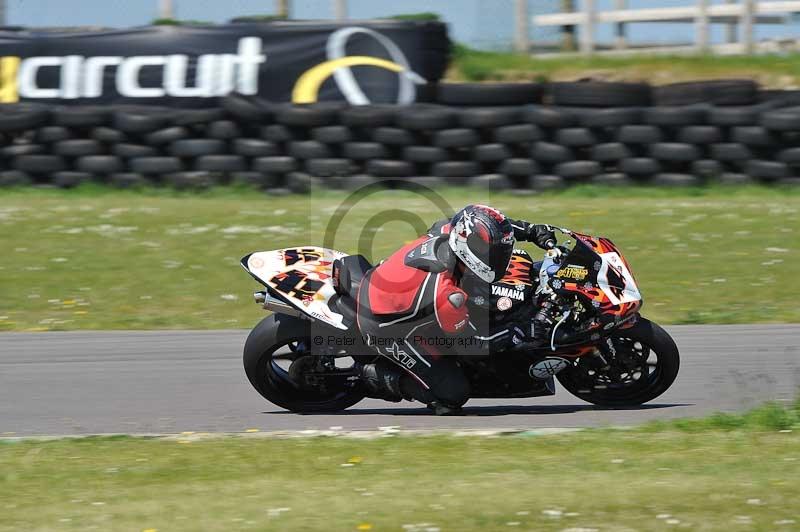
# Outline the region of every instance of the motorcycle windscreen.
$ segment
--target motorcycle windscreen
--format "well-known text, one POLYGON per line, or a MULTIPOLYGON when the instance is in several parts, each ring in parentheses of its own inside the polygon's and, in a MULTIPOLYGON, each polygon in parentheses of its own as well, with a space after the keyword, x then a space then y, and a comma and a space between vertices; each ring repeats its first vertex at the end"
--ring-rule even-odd
POLYGON ((637 284, 626 262, 622 257, 617 248, 609 239, 577 233, 573 233, 577 240, 575 247, 566 259, 576 258, 579 262, 594 271, 592 276, 610 304, 614 306, 642 301, 642 297, 637 284))
POLYGON ((337 251, 319 247, 305 246, 307 247, 290 248, 252 253, 242 259, 242 264, 251 275, 273 292, 305 314, 343 330, 348 328, 343 324, 343 316, 329 309, 328 302, 336 292, 331 281, 333 261, 347 255, 337 251))

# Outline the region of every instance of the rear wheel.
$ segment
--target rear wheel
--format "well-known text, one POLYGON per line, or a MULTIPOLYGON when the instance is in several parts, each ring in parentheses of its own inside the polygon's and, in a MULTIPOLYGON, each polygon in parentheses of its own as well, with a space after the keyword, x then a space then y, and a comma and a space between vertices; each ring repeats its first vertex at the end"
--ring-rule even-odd
POLYGON ((633 327, 618 331, 610 340, 611 346, 602 346, 602 357, 581 357, 574 366, 566 368, 557 375, 559 382, 571 393, 577 397, 594 404, 606 406, 637 406, 656 398, 666 391, 673 384, 679 369, 679 354, 677 346, 667 332, 658 325, 641 317, 633 327))
POLYGON ((251 384, 265 398, 276 405, 296 413, 331 412, 343 410, 357 403, 364 398, 357 380, 347 378, 355 374, 352 359, 331 354, 312 353, 310 348, 311 342, 310 325, 308 321, 282 314, 274 314, 264 319, 252 330, 245 343, 243 360, 245 371, 251 384))

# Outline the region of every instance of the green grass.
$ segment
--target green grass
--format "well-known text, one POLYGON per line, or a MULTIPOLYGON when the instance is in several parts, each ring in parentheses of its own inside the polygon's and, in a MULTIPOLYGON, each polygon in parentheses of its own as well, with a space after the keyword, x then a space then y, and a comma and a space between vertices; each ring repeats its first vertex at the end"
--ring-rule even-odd
POLYGON ((700 79, 741 78, 755 79, 768 88, 795 88, 800 86, 800 53, 746 56, 728 56, 694 55, 608 57, 610 56, 537 58, 529 55, 509 52, 488 52, 475 50, 457 44, 454 48, 453 61, 447 75, 449 80, 494 81, 510 80, 515 81, 529 80, 536 81, 572 81, 586 77, 610 80, 646 81, 656 84, 662 84, 700 79))
MULTIPOLYGON (((245 189, 219 189, 199 195, 156 189, 130 193, 91 187, 69 191, 32 189, 5 190, 0 195, 0 330, 145 329, 176 328, 249 328, 265 314, 251 300, 251 293, 259 287, 239 266, 239 259, 248 252, 289 246, 322 244, 327 222, 346 197, 345 192, 322 191, 310 197, 271 197, 245 189)), ((454 208, 479 201, 498 206, 510 215, 610 237, 628 257, 645 297, 644 315, 663 323, 745 323, 800 322, 797 281, 800 276, 800 253, 796 244, 800 227, 800 190, 750 187, 671 190, 643 188, 615 189, 579 187, 561 193, 526 196, 460 189, 436 191, 454 208)), ((395 220, 399 208, 421 218, 416 224, 425 227, 442 215, 429 200, 404 191, 384 191, 360 202, 346 216, 332 246, 348 253, 361 251, 377 261, 416 235, 408 223, 395 220), (379 212, 390 218, 372 230, 362 230, 366 222, 379 212), (375 237, 366 250, 358 247, 375 237)), ((537 257, 541 251, 526 245, 537 257)))
POLYGON ((170 439, 102 437, 48 441, 0 439, 0 531, 25 530, 322 530, 665 530, 672 529, 703 530, 795 530, 800 522, 800 433, 798 405, 782 407, 773 404, 741 415, 654 424, 631 430, 599 429, 551 436, 511 435, 497 437, 389 436, 376 439, 217 437, 184 434, 170 439), (790 416, 794 430, 773 421, 779 415, 790 416))

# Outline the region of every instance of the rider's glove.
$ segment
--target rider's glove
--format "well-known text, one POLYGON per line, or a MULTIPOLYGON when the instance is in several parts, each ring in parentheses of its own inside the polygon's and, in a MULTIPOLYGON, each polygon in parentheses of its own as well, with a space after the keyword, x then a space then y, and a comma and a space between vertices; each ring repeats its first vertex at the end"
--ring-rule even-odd
POLYGON ((555 234, 550 226, 543 224, 537 224, 528 226, 528 232, 529 236, 528 241, 532 242, 542 249, 548 249, 548 241, 555 245, 556 239, 555 234))

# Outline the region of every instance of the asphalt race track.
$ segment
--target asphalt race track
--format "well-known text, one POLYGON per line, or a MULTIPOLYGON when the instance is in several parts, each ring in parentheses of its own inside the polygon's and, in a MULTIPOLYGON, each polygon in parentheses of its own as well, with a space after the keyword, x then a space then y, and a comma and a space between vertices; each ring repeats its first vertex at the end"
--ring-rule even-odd
POLYGON ((344 413, 333 415, 295 415, 279 409, 263 400, 248 384, 241 365, 241 349, 248 331, 12 333, 0 334, 0 436, 114 433, 165 433, 213 431, 238 432, 253 429, 264 431, 341 428, 351 430, 396 426, 407 429, 460 429, 572 427, 633 424, 649 420, 701 415, 717 411, 737 411, 764 400, 791 400, 800 386, 800 325, 768 325, 760 326, 674 326, 668 328, 681 350, 682 368, 675 385, 664 395, 640 409, 612 410, 591 406, 561 390, 553 397, 535 399, 475 400, 468 403, 465 417, 435 417, 417 403, 392 404, 374 400, 364 401, 344 413))

